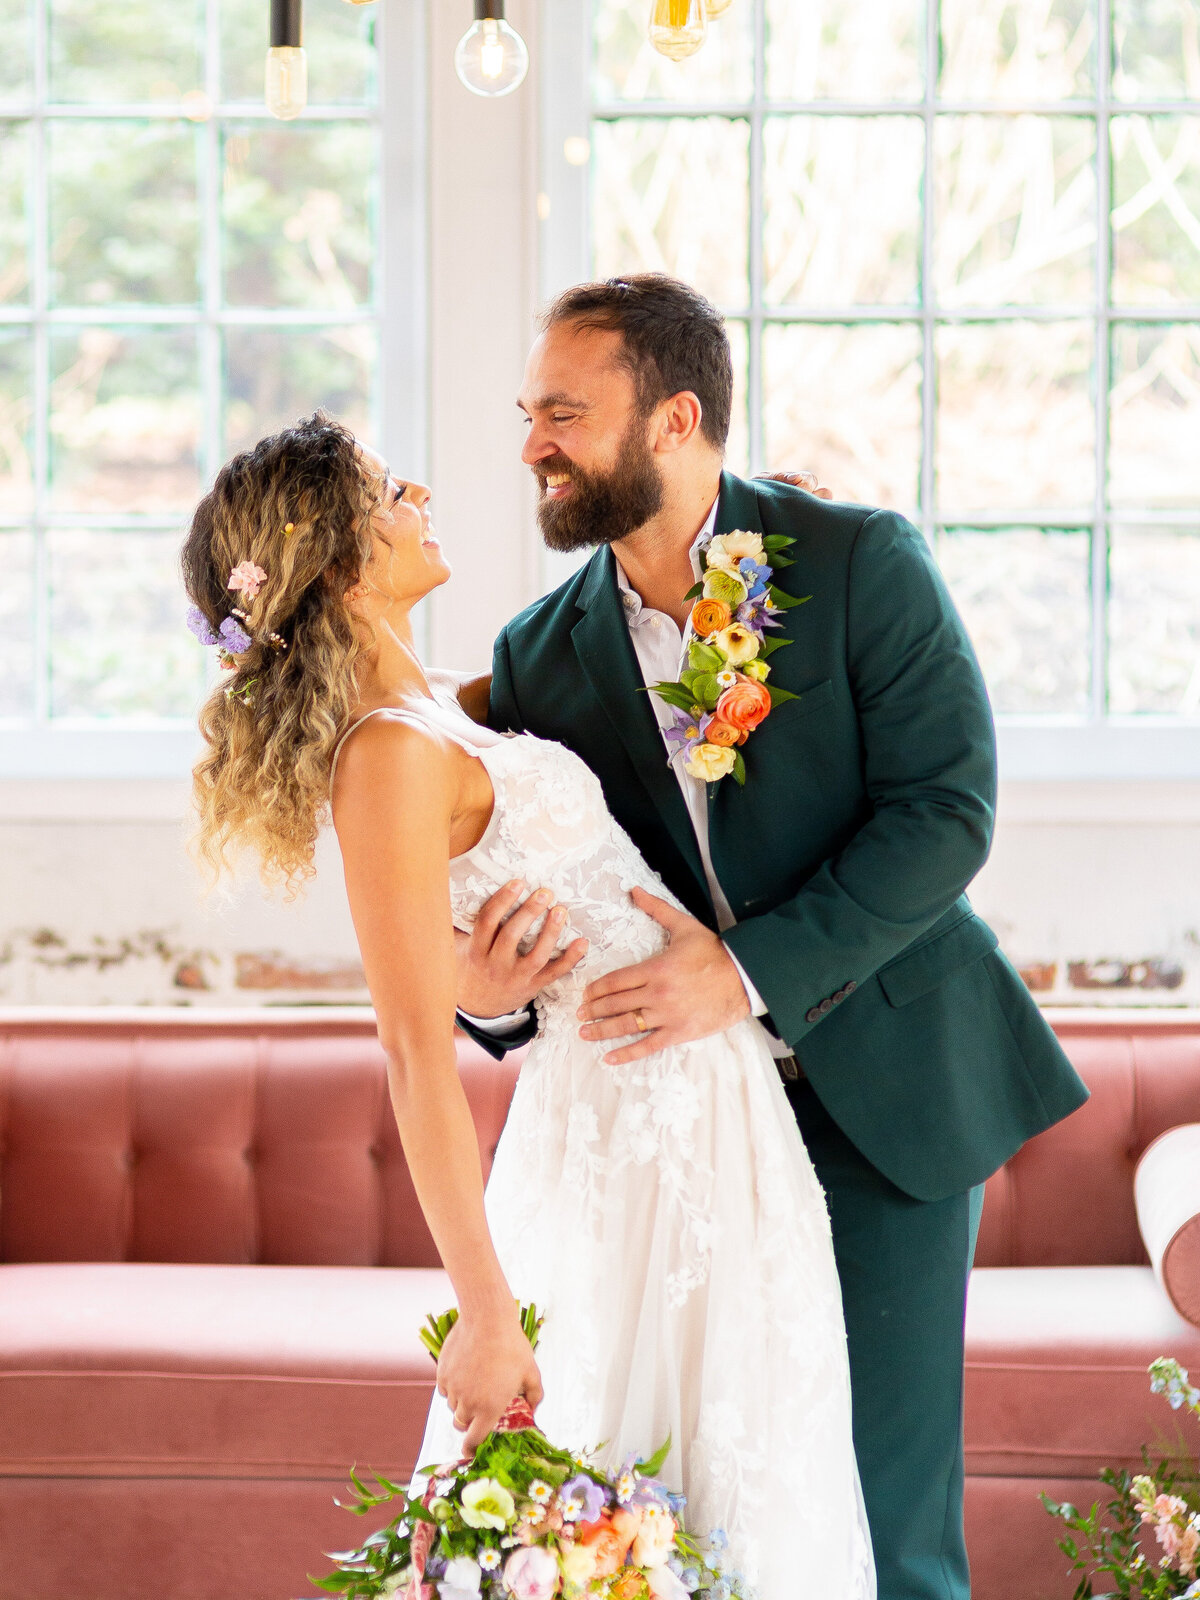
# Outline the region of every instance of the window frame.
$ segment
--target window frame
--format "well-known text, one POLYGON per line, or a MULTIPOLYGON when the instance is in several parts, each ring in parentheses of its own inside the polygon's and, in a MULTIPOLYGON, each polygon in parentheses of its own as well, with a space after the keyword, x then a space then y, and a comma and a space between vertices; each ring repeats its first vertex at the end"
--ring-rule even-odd
MULTIPOLYGON (((908 101, 767 101, 765 91, 765 0, 740 0, 752 8, 755 56, 751 102, 595 102, 591 89, 592 0, 554 0, 542 20, 541 289, 544 299, 591 274, 590 188, 592 168, 571 165, 563 153, 567 138, 591 140, 595 120, 727 115, 749 123, 749 305, 723 307, 730 320, 745 324, 748 343, 748 430, 751 473, 763 469, 762 329, 771 323, 859 325, 874 322, 920 327, 923 360, 920 507, 907 509, 935 550, 941 528, 1079 527, 1090 531, 1090 702, 1087 716, 997 716, 1001 774, 1015 780, 1194 779, 1200 777, 1200 717, 1154 715, 1116 716, 1107 712, 1109 555, 1112 525, 1189 526, 1200 521, 1200 512, 1112 510, 1107 496, 1111 351, 1114 326, 1200 322, 1200 304, 1124 306, 1111 297, 1111 119, 1117 115, 1200 114, 1200 101, 1112 98, 1111 69, 1097 72, 1094 96, 1059 101, 975 103, 939 98, 932 65, 940 57, 938 0, 925 5, 923 96, 908 101), (1043 304, 954 309, 937 306, 933 279, 935 126, 939 115, 1078 115, 1096 126, 1096 259, 1093 302, 1084 308, 1043 304), (1095 487, 1092 504, 1036 520, 1036 513, 970 513, 955 517, 938 516, 934 490, 936 405, 930 404, 926 386, 936 381, 935 334, 939 326, 1006 321, 1072 320, 1094 319, 1093 396, 1095 487), (881 307, 774 307, 762 302, 763 125, 769 115, 907 115, 923 122, 924 148, 920 289, 916 304, 881 307)), ((1093 0, 1095 61, 1112 63, 1112 0, 1093 0)), ((543 562, 545 583, 559 582, 569 568, 560 556, 543 562)), ((817 460, 790 464, 819 471, 817 460)))
POLYGON ((189 307, 52 308, 49 304, 47 134, 50 123, 85 118, 186 121, 178 104, 53 105, 48 102, 48 0, 32 0, 34 99, 0 110, 0 123, 25 122, 31 129, 30 237, 31 271, 29 299, 22 305, 0 306, 0 329, 25 326, 33 332, 33 444, 34 506, 29 514, 0 513, 0 529, 34 530, 34 713, 31 719, 0 719, 0 779, 178 778, 188 773, 200 748, 194 718, 50 719, 47 531, 52 525, 179 534, 184 519, 180 514, 76 515, 51 513, 48 506, 48 341, 55 326, 109 325, 196 328, 199 347, 202 480, 209 482, 221 462, 220 370, 222 333, 230 326, 375 325, 378 330, 376 425, 382 449, 424 474, 428 458, 426 212, 428 45, 425 0, 389 0, 377 10, 377 94, 373 106, 311 105, 303 120, 363 122, 377 129, 380 162, 376 228, 378 255, 373 300, 350 310, 221 307, 220 138, 225 122, 271 121, 263 104, 219 100, 219 0, 205 0, 205 91, 210 109, 200 124, 205 145, 199 193, 203 285, 199 304, 189 307))

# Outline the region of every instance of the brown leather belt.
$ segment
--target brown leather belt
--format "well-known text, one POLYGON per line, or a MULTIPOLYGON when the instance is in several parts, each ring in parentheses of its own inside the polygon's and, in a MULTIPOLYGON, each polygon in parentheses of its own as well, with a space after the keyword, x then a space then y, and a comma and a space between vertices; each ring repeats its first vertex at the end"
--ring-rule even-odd
POLYGON ((806 1077, 794 1053, 786 1056, 776 1058, 776 1064, 781 1078, 785 1083, 797 1081, 806 1077))

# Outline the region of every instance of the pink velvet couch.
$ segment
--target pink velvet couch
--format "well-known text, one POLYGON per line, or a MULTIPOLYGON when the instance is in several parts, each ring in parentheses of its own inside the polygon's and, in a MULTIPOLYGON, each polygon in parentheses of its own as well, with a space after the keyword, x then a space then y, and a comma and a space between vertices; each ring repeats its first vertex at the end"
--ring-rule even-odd
MULTIPOLYGON (((283 1600, 310 1592, 304 1574, 365 1529, 331 1504, 352 1462, 401 1477, 412 1468, 433 1374, 415 1333, 424 1312, 449 1303, 448 1286, 419 1213, 391 1118, 372 1018, 365 1011, 0 1013, 0 1600, 283 1600)), ((1145 1262, 1132 1205, 1136 1156, 1165 1127, 1200 1119, 1200 1017, 1075 1014, 1054 1019, 1094 1095, 1082 1113, 1028 1146, 990 1185, 968 1315, 967 1513, 977 1600, 1067 1600, 1072 1587, 1035 1493, 1040 1486, 1090 1503, 1095 1471, 1111 1460, 1131 1460, 1165 1419, 1147 1391, 1145 1365, 1165 1352, 1200 1370, 1200 1332, 1175 1315, 1145 1262)), ((486 1165, 502 1127, 517 1065, 498 1066, 464 1041, 459 1055, 486 1165)))

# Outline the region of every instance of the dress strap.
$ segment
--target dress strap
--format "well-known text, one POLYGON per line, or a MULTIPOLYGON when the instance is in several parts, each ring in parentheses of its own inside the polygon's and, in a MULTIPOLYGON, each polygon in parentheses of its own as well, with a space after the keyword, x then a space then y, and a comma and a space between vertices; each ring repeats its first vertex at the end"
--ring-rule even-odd
POLYGON ((434 700, 431 705, 439 715, 409 707, 379 707, 365 714, 349 726, 338 740, 332 757, 329 783, 331 793, 342 748, 352 733, 373 716, 388 713, 410 718, 424 724, 458 744, 469 754, 484 761, 486 767, 485 752, 505 743, 503 736, 477 726, 462 712, 456 713, 434 700))

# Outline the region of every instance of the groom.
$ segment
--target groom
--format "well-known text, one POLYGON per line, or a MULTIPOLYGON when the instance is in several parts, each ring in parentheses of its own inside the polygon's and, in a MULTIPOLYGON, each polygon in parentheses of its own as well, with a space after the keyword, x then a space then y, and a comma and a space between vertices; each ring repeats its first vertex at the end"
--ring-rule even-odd
MULTIPOLYGON (((497 729, 529 731, 572 747, 600 777, 610 809, 690 914, 633 891, 671 935, 664 954, 593 982, 579 1016, 584 1039, 637 1039, 608 1057, 622 1062, 726 1029, 753 1010, 769 1032, 798 1125, 828 1198, 846 1317, 855 1407, 855 1441, 875 1547, 880 1600, 964 1600, 970 1589, 962 1526, 963 1303, 985 1181, 1025 1140, 1079 1107, 1087 1093, 964 891, 987 857, 993 826, 996 757, 987 695, 970 644, 921 535, 897 513, 823 501, 783 483, 746 482, 721 469, 733 395, 730 351, 720 314, 694 290, 665 276, 647 275, 571 288, 550 307, 528 361, 519 403, 530 424, 524 456, 540 484, 539 525, 552 549, 596 551, 580 572, 506 626, 495 646, 489 720, 497 729), (790 647, 771 655, 772 684, 792 691, 745 744, 745 787, 730 777, 707 785, 668 763, 660 726, 670 712, 642 687, 679 677, 701 540, 736 528, 795 540, 773 581, 807 603, 780 618, 790 647)), ((516 937, 545 905, 530 902, 505 923, 520 893, 510 889, 487 908, 461 957, 460 1020, 493 1054, 530 1038, 534 1023, 517 1012, 547 975, 516 951, 516 937)))

